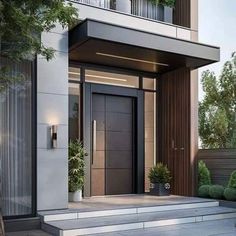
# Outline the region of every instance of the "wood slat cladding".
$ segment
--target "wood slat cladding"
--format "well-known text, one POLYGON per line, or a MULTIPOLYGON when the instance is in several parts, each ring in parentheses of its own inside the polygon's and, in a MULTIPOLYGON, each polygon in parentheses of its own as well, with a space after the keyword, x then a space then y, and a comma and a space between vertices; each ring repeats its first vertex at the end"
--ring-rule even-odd
POLYGON ((198 160, 202 160, 205 162, 211 173, 212 182, 215 184, 227 185, 230 176, 232 172, 232 171, 236 170, 236 149, 207 149, 209 150, 203 149, 205 150, 199 150, 198 153, 198 160))
POLYGON ((191 28, 191 0, 176 0, 176 4, 174 10, 174 14, 173 21, 174 24, 186 27, 191 28))
POLYGON ((159 151, 158 159, 168 165, 173 177, 171 187, 172 185, 172 194, 191 196, 193 193, 194 184, 192 179, 194 168, 190 155, 191 141, 190 135, 191 115, 191 97, 190 90, 191 82, 190 69, 184 68, 167 73, 161 76, 160 80, 158 81, 159 85, 159 127, 158 131, 159 137, 158 136, 159 144, 158 142, 159 151))

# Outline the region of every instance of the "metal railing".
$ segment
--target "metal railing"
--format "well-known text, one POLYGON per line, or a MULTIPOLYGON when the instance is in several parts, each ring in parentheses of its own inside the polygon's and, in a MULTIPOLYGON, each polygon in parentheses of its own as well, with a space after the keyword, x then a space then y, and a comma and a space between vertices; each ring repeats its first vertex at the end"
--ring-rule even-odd
MULTIPOLYGON (((162 6, 152 4, 149 0, 74 0, 74 2, 82 3, 87 4, 93 6, 109 9, 115 10, 121 12, 134 15, 139 16, 150 19, 161 21, 165 21, 166 17, 165 16, 166 12, 164 7, 162 6)), ((169 9, 168 14, 172 14, 172 10, 171 12, 169 9)), ((169 22, 167 19, 168 23, 172 23, 173 22, 169 22)), ((170 19, 170 17, 167 18, 170 19)))

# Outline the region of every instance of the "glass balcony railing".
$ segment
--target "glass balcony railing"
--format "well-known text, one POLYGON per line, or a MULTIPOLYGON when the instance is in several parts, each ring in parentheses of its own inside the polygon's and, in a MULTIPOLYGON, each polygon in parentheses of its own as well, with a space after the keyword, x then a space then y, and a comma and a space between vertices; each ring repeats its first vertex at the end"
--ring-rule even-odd
POLYGON ((166 7, 161 6, 152 4, 149 0, 76 0, 76 2, 82 3, 90 5, 114 10, 125 13, 134 15, 139 16, 150 19, 172 23, 172 21, 173 9, 166 7))

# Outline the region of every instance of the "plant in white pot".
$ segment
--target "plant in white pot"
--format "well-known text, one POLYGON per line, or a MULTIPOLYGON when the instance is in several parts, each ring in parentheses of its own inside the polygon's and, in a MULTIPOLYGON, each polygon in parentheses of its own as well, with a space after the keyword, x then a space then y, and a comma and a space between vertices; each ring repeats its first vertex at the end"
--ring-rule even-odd
POLYGON ((68 178, 69 184, 68 182, 69 188, 69 201, 72 202, 77 202, 82 200, 82 191, 84 184, 84 176, 85 174, 84 169, 85 163, 84 159, 87 154, 83 147, 82 143, 77 140, 73 141, 70 141, 69 144, 69 157, 68 155, 69 161, 69 165, 68 174, 69 174, 68 178))
POLYGON ((160 162, 161 163, 157 163, 157 165, 151 168, 148 176, 151 183, 150 186, 150 193, 151 195, 164 196, 168 196, 170 193, 170 185, 171 175, 169 170, 167 166, 160 162))

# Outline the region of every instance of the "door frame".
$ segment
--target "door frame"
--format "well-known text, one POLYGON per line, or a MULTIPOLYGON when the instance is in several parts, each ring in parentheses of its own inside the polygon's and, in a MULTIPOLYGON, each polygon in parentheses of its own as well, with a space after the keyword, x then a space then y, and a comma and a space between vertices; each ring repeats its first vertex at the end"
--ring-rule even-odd
POLYGON ((121 87, 109 85, 105 85, 89 83, 85 83, 83 87, 83 143, 88 155, 85 160, 85 174, 84 197, 91 197, 91 171, 92 149, 92 97, 93 93, 107 95, 121 96, 135 98, 136 102, 136 113, 133 115, 136 115, 135 130, 135 135, 136 137, 135 142, 136 166, 134 167, 135 179, 134 177, 135 192, 136 194, 144 193, 144 177, 145 167, 144 152, 145 148, 144 135, 144 91, 137 89, 121 87))

